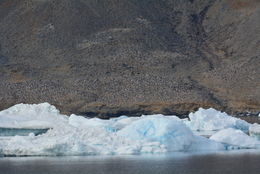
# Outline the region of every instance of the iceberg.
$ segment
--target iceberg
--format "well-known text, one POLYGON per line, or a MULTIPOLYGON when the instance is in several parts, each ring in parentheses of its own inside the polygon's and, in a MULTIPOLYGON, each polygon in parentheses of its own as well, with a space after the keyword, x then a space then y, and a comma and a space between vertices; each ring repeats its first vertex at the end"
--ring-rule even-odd
POLYGON ((123 116, 106 120, 95 118, 90 118, 73 114, 69 116, 61 114, 58 109, 48 103, 43 103, 39 104, 19 104, 0 112, 0 127, 4 129, 24 129, 28 130, 25 135, 21 133, 14 136, 0 136, 0 154, 3 155, 30 156, 35 155, 53 156, 62 155, 103 155, 126 154, 157 153, 164 153, 178 151, 187 151, 224 150, 228 147, 251 148, 259 148, 259 141, 251 137, 242 132, 249 129, 256 130, 256 128, 251 128, 250 124, 241 120, 232 117, 213 109, 206 110, 202 109, 189 115, 190 119, 180 119, 176 116, 152 115, 144 115, 140 117, 131 117, 123 116), (209 139, 195 134, 193 130, 220 130, 209 139), (30 131, 34 129, 47 129, 45 133, 41 134, 36 134, 30 131))
POLYGON ((19 104, 0 112, 1 127, 36 128, 41 128, 46 127, 51 128, 44 134, 36 136, 32 133, 27 136, 11 136, 7 138, 0 137, 0 152, 5 155, 51 155, 80 155, 121 154, 159 153, 164 153, 172 151, 207 150, 218 150, 225 148, 222 144, 196 135, 178 118, 174 116, 153 115, 137 117, 129 117, 123 116, 106 120, 95 118, 86 118, 82 116, 78 116, 73 114, 69 117, 61 114, 55 107, 47 103, 37 104, 38 105, 19 104))
POLYGON ((232 128, 228 128, 219 131, 210 137, 211 140, 215 140, 214 141, 223 143, 227 145, 227 148, 252 148, 257 149, 255 148, 260 148, 260 141, 259 141, 254 138, 249 136, 242 131, 237 129, 232 128))
POLYGON ((223 148, 221 144, 214 142, 202 137, 196 136, 193 133, 178 117, 172 116, 166 117, 162 115, 154 115, 152 116, 143 116, 140 120, 136 121, 122 129, 117 134, 124 137, 134 140, 145 140, 151 142, 157 142, 162 145, 168 151, 181 151, 198 150, 197 143, 201 142, 200 148, 205 150, 214 149, 221 149, 223 148))
POLYGON ((189 116, 190 122, 186 121, 186 125, 190 127, 192 130, 201 131, 215 131, 223 129, 230 128, 239 129, 245 132, 249 132, 248 131, 250 124, 245 121, 238 118, 233 118, 235 117, 230 116, 224 112, 221 112, 216 110, 212 108, 207 109, 199 108, 199 110, 194 113, 190 113, 189 116))
POLYGON ((54 107, 56 106, 53 106, 48 103, 43 103, 39 104, 18 104, 0 112, 0 127, 5 128, 32 128, 30 129, 37 128, 44 128, 42 129, 55 127, 60 125, 67 121, 68 117, 59 113, 61 112, 54 107))

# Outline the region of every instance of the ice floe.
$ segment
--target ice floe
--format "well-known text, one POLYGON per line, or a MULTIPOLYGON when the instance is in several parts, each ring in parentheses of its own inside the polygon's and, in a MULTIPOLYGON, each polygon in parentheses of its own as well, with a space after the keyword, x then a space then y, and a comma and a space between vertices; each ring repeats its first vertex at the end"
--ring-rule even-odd
POLYGON ((190 121, 187 119, 182 120, 175 116, 149 115, 138 117, 131 117, 123 116, 107 120, 103 120, 98 118, 88 118, 72 114, 71 116, 62 115, 55 107, 47 103, 40 104, 19 104, 0 112, 0 127, 7 128, 50 128, 46 133, 36 136, 33 133, 28 136, 11 136, 7 138, 0 137, 0 154, 9 155, 85 155, 116 154, 164 153, 175 151, 194 151, 217 150, 223 150, 228 147, 237 146, 245 148, 259 148, 259 141, 247 135, 240 130, 248 130, 250 124, 241 120, 232 117, 213 109, 200 109, 196 112, 189 115, 190 121), (209 139, 195 134, 193 130, 219 130, 224 129, 215 134, 209 139), (247 140, 247 142, 243 142, 242 139, 247 140))

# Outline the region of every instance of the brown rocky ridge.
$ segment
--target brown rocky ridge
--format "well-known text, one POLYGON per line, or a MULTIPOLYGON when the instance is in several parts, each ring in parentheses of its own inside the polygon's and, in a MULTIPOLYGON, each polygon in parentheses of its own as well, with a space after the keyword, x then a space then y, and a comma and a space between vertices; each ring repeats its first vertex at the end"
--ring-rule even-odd
POLYGON ((91 116, 97 116, 106 118, 112 116, 150 114, 157 113, 183 115, 200 107, 212 107, 236 115, 245 113, 258 114, 260 110, 260 0, 254 0, 89 0, 0 0, 0 110, 7 108, 18 103, 33 103, 48 102, 56 106, 64 113, 73 113, 91 116))

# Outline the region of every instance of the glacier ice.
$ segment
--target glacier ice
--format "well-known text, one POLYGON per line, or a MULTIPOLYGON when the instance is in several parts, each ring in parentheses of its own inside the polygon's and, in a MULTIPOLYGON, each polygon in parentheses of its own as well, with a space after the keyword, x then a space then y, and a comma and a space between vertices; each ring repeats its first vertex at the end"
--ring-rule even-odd
POLYGON ((122 129, 122 130, 118 131, 118 135, 134 140, 145 140, 151 142, 157 142, 161 144, 165 147, 167 151, 178 151, 198 150, 197 142, 201 142, 204 150, 214 149, 223 149, 223 146, 220 144, 209 140, 205 138, 194 135, 192 131, 187 127, 185 125, 178 117, 172 116, 166 117, 162 115, 153 115, 151 116, 145 116, 122 129))
POLYGON ((50 128, 61 125, 62 124, 67 121, 67 116, 60 114, 60 111, 55 108, 56 107, 51 105, 48 103, 43 103, 39 104, 18 104, 0 112, 0 127, 17 128, 50 128), (59 125, 55 124, 59 122, 59 125))
MULTIPOLYGON (((229 116, 212 109, 208 110, 201 109, 197 112, 190 116, 191 121, 184 119, 180 119, 175 116, 149 115, 138 117, 131 117, 123 116, 116 118, 112 118, 108 120, 104 120, 97 118, 88 118, 72 114, 71 116, 62 115, 55 107, 47 103, 40 104, 19 104, 0 112, 0 127, 21 128, 50 128, 46 133, 36 136, 33 133, 28 136, 22 136, 0 137, 0 153, 7 155, 79 155, 118 154, 162 153, 174 151, 189 151, 222 150, 226 148, 224 144, 229 143, 217 138, 217 134, 208 139, 204 137, 196 135, 190 128, 208 129, 213 130, 231 127, 238 129, 246 129, 249 124, 241 120, 233 119, 229 116), (216 119, 207 118, 212 116, 216 119), (200 118, 192 118, 196 116, 200 118)), ((258 141, 253 141, 253 138, 243 134, 243 138, 246 137, 257 147, 258 141)), ((233 136, 242 136, 238 133, 233 136)), ((241 143, 235 141, 234 145, 241 143)))
POLYGON ((216 110, 212 108, 207 109, 199 108, 199 110, 194 113, 189 113, 190 122, 186 122, 186 125, 190 127, 192 130, 203 131, 215 131, 228 128, 232 128, 239 129, 245 132, 249 132, 248 131, 250 124, 245 121, 238 118, 233 118, 235 117, 230 116, 224 112, 221 112, 216 110))
POLYGON ((242 131, 237 129, 232 128, 228 128, 219 131, 210 137, 210 139, 219 142, 224 143, 230 148, 260 148, 260 141, 254 138, 249 136, 242 131))

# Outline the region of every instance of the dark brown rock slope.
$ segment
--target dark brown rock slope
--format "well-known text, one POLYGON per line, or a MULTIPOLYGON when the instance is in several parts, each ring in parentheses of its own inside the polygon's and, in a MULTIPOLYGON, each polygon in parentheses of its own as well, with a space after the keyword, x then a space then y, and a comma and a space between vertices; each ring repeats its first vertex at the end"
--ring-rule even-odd
POLYGON ((112 116, 124 114, 133 115, 154 113, 173 114, 184 114, 199 107, 214 107, 234 114, 249 111, 255 113, 260 112, 260 0, 254 0, 0 0, 0 110, 17 103, 37 103, 46 101, 57 106, 64 113, 78 113, 87 115, 112 116))

